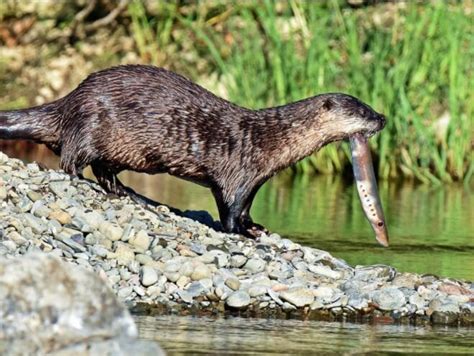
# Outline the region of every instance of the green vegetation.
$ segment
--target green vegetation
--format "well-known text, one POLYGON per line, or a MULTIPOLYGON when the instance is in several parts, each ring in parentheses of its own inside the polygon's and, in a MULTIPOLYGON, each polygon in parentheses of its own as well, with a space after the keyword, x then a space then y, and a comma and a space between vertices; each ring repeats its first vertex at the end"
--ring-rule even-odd
MULTIPOLYGON (((197 5, 180 6, 169 3, 160 4, 159 16, 147 16, 141 1, 132 2, 128 9, 132 19, 133 36, 143 60, 158 65, 164 64, 166 46, 193 46, 199 57, 207 60, 206 66, 187 68, 187 74, 197 79, 218 73, 218 81, 228 92, 219 92, 219 86, 207 87, 242 105, 254 108, 285 103, 324 92, 339 91, 357 96, 388 116, 388 123, 383 133, 371 140, 378 159, 379 175, 384 178, 403 176, 434 183, 455 180, 469 181, 474 172, 473 141, 474 81, 472 77, 474 52, 474 28, 471 17, 460 2, 435 1, 431 3, 408 2, 408 5, 385 4, 360 8, 350 8, 343 1, 307 2, 294 0, 283 2, 282 1, 204 2, 197 5)), ((343 170, 349 162, 347 146, 330 145, 302 162, 295 168, 300 171, 330 173, 343 170)))

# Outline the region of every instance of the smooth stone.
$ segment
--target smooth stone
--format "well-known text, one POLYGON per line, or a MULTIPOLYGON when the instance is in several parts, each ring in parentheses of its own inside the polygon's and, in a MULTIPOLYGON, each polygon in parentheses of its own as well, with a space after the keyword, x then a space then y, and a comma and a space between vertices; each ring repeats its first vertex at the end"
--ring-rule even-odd
POLYGON ((49 213, 48 218, 51 219, 57 220, 59 223, 63 225, 71 223, 72 218, 71 218, 70 214, 62 210, 54 210, 49 213))
POLYGON ((39 200, 38 200, 32 204, 31 213, 36 216, 40 218, 42 217, 46 217, 50 214, 51 210, 46 206, 45 205, 43 201, 39 200))
POLYGON ((22 198, 18 204, 17 205, 17 206, 22 213, 24 213, 30 211, 33 205, 33 203, 26 197, 22 197, 22 198))
POLYGON ((225 281, 225 285, 226 285, 230 288, 234 290, 234 291, 239 289, 241 285, 241 282, 236 278, 234 278, 230 277, 232 278, 227 278, 225 281))
POLYGON ((391 287, 386 288, 372 292, 372 298, 373 302, 377 304, 381 310, 392 310, 399 309, 406 305, 406 299, 404 294, 399 289, 391 287))
POLYGON ((133 246, 141 250, 142 251, 146 251, 149 247, 151 242, 151 238, 145 230, 141 230, 133 236, 129 238, 129 243, 133 246))
POLYGON ((34 233, 38 234, 42 234, 47 228, 45 223, 40 219, 29 213, 27 213, 23 215, 24 222, 31 227, 34 233))
POLYGON ((263 295, 265 295, 267 292, 267 287, 266 287, 262 285, 253 285, 255 286, 251 286, 248 290, 249 295, 252 297, 257 297, 263 295))
POLYGON ((239 254, 231 256, 230 261, 230 265, 235 268, 239 268, 243 266, 247 261, 247 257, 239 254))
POLYGON ((131 295, 133 291, 133 287, 132 286, 128 286, 128 287, 121 288, 117 293, 117 296, 122 300, 124 300, 131 295))
POLYGON ((11 240, 17 245, 21 246, 27 243, 28 240, 17 232, 18 231, 11 231, 7 236, 7 238, 11 240))
POLYGON ((350 295, 347 303, 352 307, 357 310, 361 310, 368 307, 368 300, 358 295, 350 295))
POLYGON ((230 307, 235 308, 243 308, 249 305, 251 301, 251 299, 248 293, 244 291, 237 291, 232 293, 228 296, 226 300, 226 304, 230 307))
POLYGON ((305 288, 292 288, 280 293, 280 298, 298 307, 302 307, 306 305, 310 305, 314 300, 314 296, 313 292, 309 289, 305 288))
POLYGON ((202 263, 198 263, 200 264, 197 264, 192 274, 191 275, 191 279, 195 281, 211 277, 211 272, 209 268, 204 264, 202 263))
POLYGON ((410 304, 415 305, 417 309, 425 309, 423 308, 427 306, 427 301, 421 296, 417 293, 415 293, 411 295, 408 300, 410 304))
POLYGON ((193 297, 190 293, 186 292, 188 291, 182 290, 181 289, 176 292, 182 300, 186 303, 191 304, 193 301, 193 297))
POLYGON ((86 248, 80 244, 74 241, 73 239, 69 238, 65 238, 61 240, 63 242, 70 247, 76 252, 85 252, 86 250, 86 248))
POLYGON ((90 248, 93 254, 102 257, 106 257, 109 252, 110 251, 100 245, 95 245, 91 247, 90 248))
POLYGON ((71 186, 69 181, 57 181, 53 182, 50 182, 49 185, 50 190, 57 196, 60 197, 70 197, 75 195, 77 191, 75 187, 71 186))
POLYGON ((94 229, 99 229, 99 227, 104 220, 103 216, 99 213, 95 211, 91 211, 93 212, 84 213, 83 218, 89 226, 90 226, 94 229))
POLYGON ((333 288, 324 286, 321 286, 313 290, 313 295, 316 297, 331 297, 335 294, 335 290, 333 288))
POLYGON ((8 195, 8 191, 7 191, 6 187, 2 186, 0 186, 0 200, 4 200, 6 199, 8 195))
POLYGON ((105 221, 101 223, 99 227, 99 231, 107 238, 112 241, 116 241, 120 240, 123 233, 123 232, 122 228, 107 221, 105 221))
POLYGON ((134 260, 130 262, 128 265, 128 269, 131 270, 129 271, 135 274, 139 273, 140 269, 140 263, 138 261, 134 260))
POLYGON ((266 263, 264 260, 260 259, 252 258, 253 259, 249 259, 243 268, 250 272, 254 274, 260 272, 261 272, 265 269, 266 265, 266 263))
POLYGON ((311 302, 310 309, 312 310, 316 310, 321 309, 325 306, 324 305, 321 301, 317 300, 315 300, 312 304, 311 302))
POLYGON ((151 256, 144 254, 138 254, 135 256, 135 260, 141 264, 144 265, 148 265, 154 262, 153 258, 151 256))
POLYGON ((164 274, 164 275, 169 281, 174 283, 178 281, 178 279, 182 276, 178 273, 180 272, 169 272, 165 271, 164 274))
POLYGON ((272 299, 279 305, 282 305, 283 303, 283 302, 280 298, 278 293, 273 291, 272 289, 267 289, 267 292, 271 298, 272 299))
POLYGON ((15 242, 10 240, 5 240, 7 241, 3 241, 0 243, 4 246, 9 250, 13 252, 14 251, 17 249, 17 246, 15 242))
POLYGON ((202 281, 196 281, 189 284, 189 285, 186 289, 187 292, 194 297, 196 297, 206 292, 206 288, 205 287, 201 282, 202 281))
POLYGON ((332 269, 326 266, 320 265, 309 265, 308 268, 310 271, 316 274, 336 280, 341 278, 343 274, 341 272, 332 270, 332 269))
POLYGON ((441 298, 436 298, 431 301, 428 306, 429 310, 433 312, 452 313, 458 314, 459 310, 459 305, 452 302, 448 300, 441 298))
POLYGON ((371 266, 356 266, 355 270, 355 274, 354 278, 363 281, 368 282, 378 280, 391 281, 397 274, 396 269, 390 266, 382 265, 373 265, 371 266))
MULTIPOLYGON (((193 273, 195 268, 192 262, 190 261, 188 261, 184 263, 180 266, 180 268, 178 264, 176 264, 176 267, 179 267, 179 273, 182 275, 190 277, 193 273)), ((171 269, 173 270, 169 270, 170 272, 174 272, 175 270, 175 268, 171 269)), ((166 265, 164 269, 168 271, 168 269, 166 269, 166 265)))
POLYGON ((134 260, 135 255, 132 249, 124 243, 118 242, 117 241, 117 246, 114 253, 113 252, 112 257, 116 259, 118 264, 121 265, 127 265, 133 260, 134 260))
POLYGON ((156 271, 153 267, 148 266, 144 266, 141 268, 140 275, 140 281, 143 286, 147 287, 152 285, 158 282, 158 275, 156 271))
POLYGON ((189 277, 182 275, 181 275, 176 282, 176 284, 179 288, 183 289, 191 280, 189 277))

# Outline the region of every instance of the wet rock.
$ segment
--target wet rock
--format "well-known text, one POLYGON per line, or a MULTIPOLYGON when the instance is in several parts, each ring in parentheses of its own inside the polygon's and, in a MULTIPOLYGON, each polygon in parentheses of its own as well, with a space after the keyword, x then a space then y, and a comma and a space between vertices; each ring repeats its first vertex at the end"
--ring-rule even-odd
POLYGON ((429 315, 434 312, 446 313, 450 313, 457 314, 459 311, 459 305, 456 303, 451 302, 448 298, 448 300, 439 297, 435 299, 434 299, 429 303, 428 308, 427 314, 429 315))
POLYGON ((386 289, 379 290, 372 293, 372 298, 373 302, 377 304, 381 310, 391 310, 398 309, 406 305, 406 299, 403 293, 399 289, 395 288, 384 288, 386 289))
POLYGON ((363 281, 368 282, 376 280, 385 281, 390 281, 396 276, 397 272, 393 267, 384 265, 374 265, 372 266, 356 266, 355 271, 355 279, 363 281))
POLYGON ((236 308, 242 308, 246 307, 250 304, 251 300, 251 299, 248 293, 244 291, 238 291, 231 293, 227 299, 226 298, 226 303, 229 307, 236 308))
POLYGON ((310 305, 314 300, 314 295, 312 291, 306 288, 292 288, 288 290, 281 292, 280 295, 281 299, 282 299, 298 307, 302 307, 306 305, 310 305))

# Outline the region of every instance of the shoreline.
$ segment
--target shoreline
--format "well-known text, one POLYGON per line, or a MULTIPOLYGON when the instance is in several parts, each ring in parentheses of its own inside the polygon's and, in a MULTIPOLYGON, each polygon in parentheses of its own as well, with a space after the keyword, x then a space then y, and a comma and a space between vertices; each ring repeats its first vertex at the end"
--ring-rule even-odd
POLYGON ((132 312, 141 314, 236 315, 253 317, 365 322, 455 325, 474 326, 474 284, 470 282, 411 273, 401 273, 392 267, 383 265, 359 266, 354 267, 324 251, 303 246, 274 234, 251 240, 239 235, 222 233, 188 218, 171 213, 166 206, 146 209, 134 203, 128 198, 119 198, 105 195, 97 184, 69 176, 60 171, 41 170, 36 163, 26 164, 0 153, 0 254, 8 258, 34 251, 50 253, 69 263, 83 266, 99 275, 132 312))

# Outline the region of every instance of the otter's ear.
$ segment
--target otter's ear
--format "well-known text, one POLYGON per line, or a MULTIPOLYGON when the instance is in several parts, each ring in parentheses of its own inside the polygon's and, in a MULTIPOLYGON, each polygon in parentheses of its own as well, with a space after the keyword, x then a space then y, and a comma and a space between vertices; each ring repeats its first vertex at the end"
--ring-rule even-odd
POLYGON ((322 109, 323 107, 326 111, 330 111, 333 108, 334 104, 334 102, 329 98, 327 99, 326 99, 322 105, 322 109))

